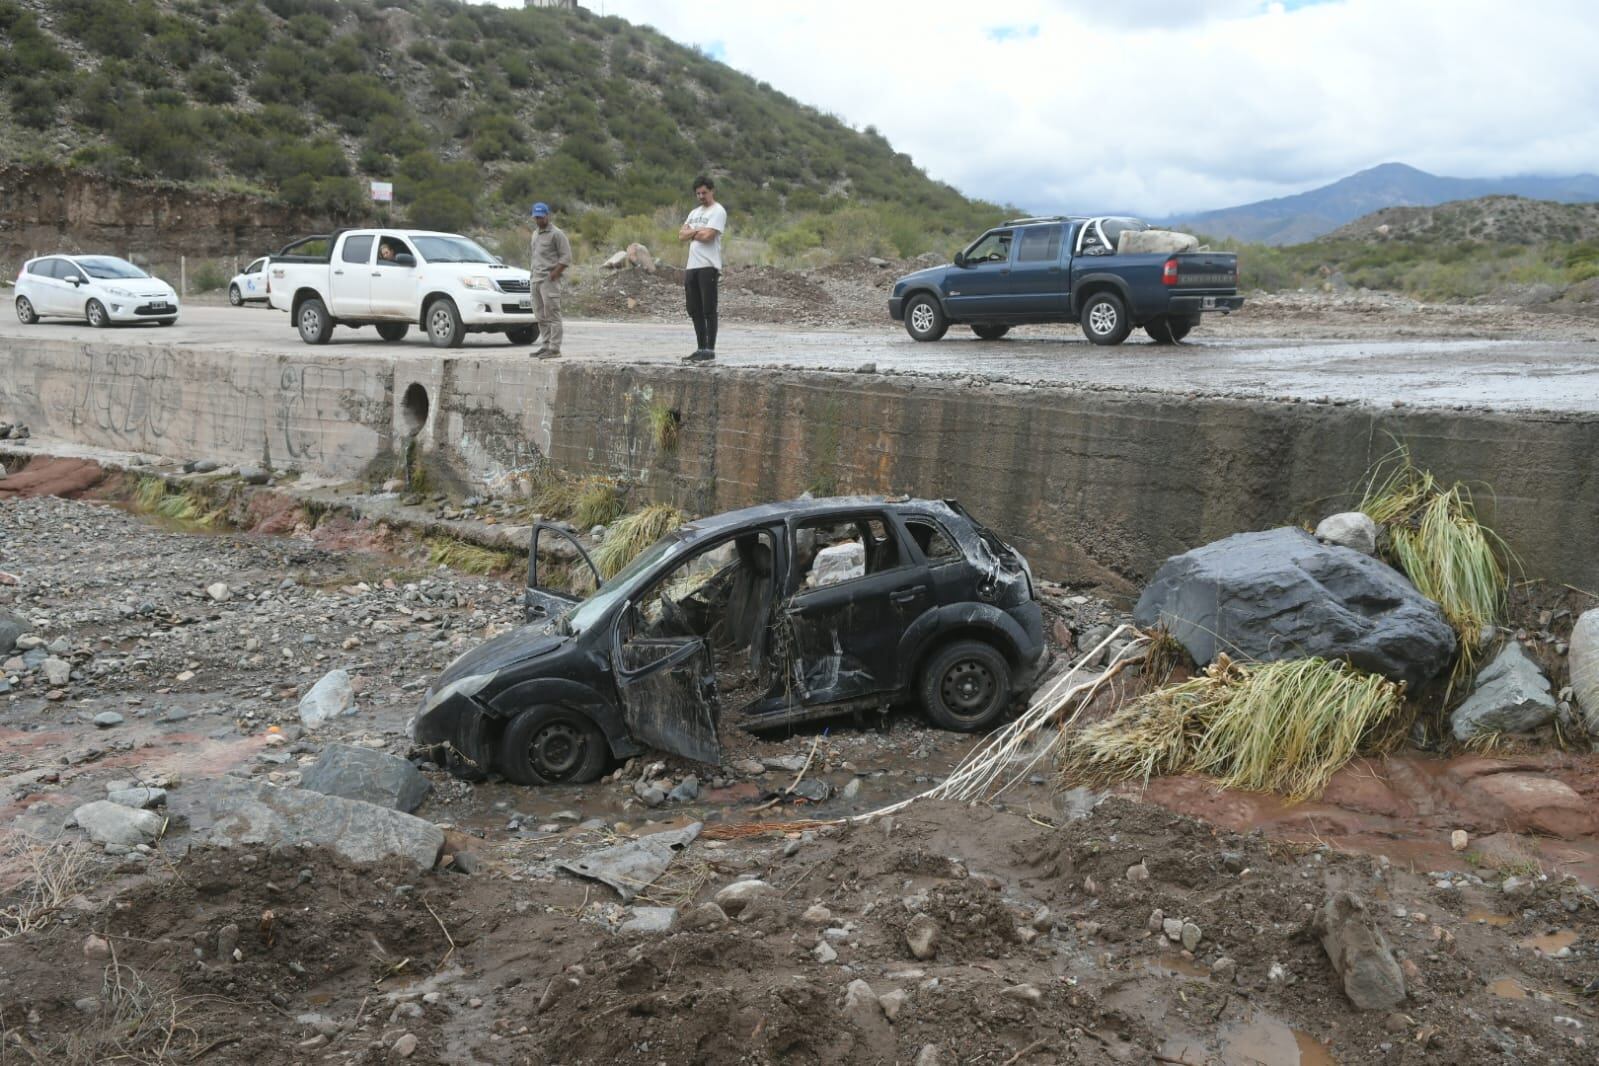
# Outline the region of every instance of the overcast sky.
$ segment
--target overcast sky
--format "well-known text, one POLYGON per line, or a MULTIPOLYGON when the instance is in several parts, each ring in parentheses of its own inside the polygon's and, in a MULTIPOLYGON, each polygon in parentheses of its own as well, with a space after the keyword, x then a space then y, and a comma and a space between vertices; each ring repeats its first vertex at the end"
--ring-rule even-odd
POLYGON ((1463 177, 1599 172, 1599 11, 1590 0, 1450 0, 1037 0, 880 2, 857 0, 583 0, 585 7, 656 28, 859 128, 873 124, 929 174, 973 196, 1049 212, 1133 211, 1152 217, 1225 206, 1304 191, 1381 162, 1401 161, 1438 174, 1463 177))

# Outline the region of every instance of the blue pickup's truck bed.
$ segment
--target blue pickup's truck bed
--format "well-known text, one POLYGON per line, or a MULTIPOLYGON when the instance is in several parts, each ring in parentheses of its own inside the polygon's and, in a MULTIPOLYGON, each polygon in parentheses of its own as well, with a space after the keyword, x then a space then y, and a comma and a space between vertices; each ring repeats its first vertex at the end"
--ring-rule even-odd
POLYGON ((968 324, 981 339, 998 339, 1013 325, 1077 321, 1090 341, 1099 344, 1120 344, 1135 327, 1143 327, 1158 344, 1179 342, 1205 313, 1238 311, 1244 301, 1237 291, 1237 256, 1231 253, 1193 251, 1116 254, 1112 249, 1123 230, 1148 228, 1132 219, 1023 219, 989 230, 960 253, 953 264, 920 271, 897 279, 889 303, 890 316, 919 341, 939 340, 951 324, 968 324))

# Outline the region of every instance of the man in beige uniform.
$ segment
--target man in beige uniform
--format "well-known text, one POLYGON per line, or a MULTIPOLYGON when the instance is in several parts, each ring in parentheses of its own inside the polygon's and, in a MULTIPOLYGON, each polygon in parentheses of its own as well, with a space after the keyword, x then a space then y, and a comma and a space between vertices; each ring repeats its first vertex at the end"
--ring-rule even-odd
POLYGON ((530 210, 535 224, 531 244, 531 264, 533 305, 539 328, 540 344, 530 354, 537 358, 551 358, 560 356, 563 331, 562 315, 560 306, 561 278, 573 260, 568 237, 550 221, 550 210, 547 204, 538 201, 530 210))

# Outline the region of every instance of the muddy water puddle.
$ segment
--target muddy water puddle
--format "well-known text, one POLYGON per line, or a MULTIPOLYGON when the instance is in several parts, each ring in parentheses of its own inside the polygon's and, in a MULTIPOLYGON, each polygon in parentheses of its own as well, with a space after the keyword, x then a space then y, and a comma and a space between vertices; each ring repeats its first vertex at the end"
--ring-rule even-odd
POLYGON ((1292 1027, 1268 1015, 1257 1013, 1246 1022, 1232 1023, 1220 1026, 1213 1041, 1190 1036, 1175 1037, 1167 1040, 1161 1051, 1161 1061, 1191 1066, 1336 1066, 1337 1061, 1327 1047, 1307 1032, 1292 1027))
POLYGON ((1553 956, 1573 946, 1580 938, 1577 932, 1563 929, 1552 931, 1525 939, 1519 942, 1521 946, 1547 956, 1553 956))
POLYGON ((1149 972, 1163 976, 1178 976, 1209 980, 1210 970, 1198 962, 1175 953, 1163 953, 1155 957, 1144 960, 1144 966, 1149 972))
POLYGON ((1514 919, 1510 916, 1486 910, 1471 910, 1466 914, 1464 920, 1470 923, 1481 924, 1497 927, 1508 926, 1514 919))
POLYGON ((1502 978, 1488 983, 1487 989, 1494 996, 1505 999, 1518 1000, 1524 1000, 1528 998, 1528 991, 1514 978, 1502 978))

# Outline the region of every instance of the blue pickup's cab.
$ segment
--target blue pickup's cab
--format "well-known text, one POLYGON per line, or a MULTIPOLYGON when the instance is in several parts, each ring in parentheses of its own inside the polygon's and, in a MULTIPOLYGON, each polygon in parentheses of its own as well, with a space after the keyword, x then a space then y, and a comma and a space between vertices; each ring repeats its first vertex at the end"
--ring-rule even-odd
POLYGON ((951 324, 967 324, 981 340, 999 339, 1014 325, 1079 321, 1090 342, 1117 345, 1136 327, 1142 326, 1158 344, 1179 342, 1206 312, 1239 310, 1244 300, 1237 292, 1237 258, 1235 254, 1198 251, 1118 251, 1151 227, 1136 219, 1115 217, 1016 219, 987 231, 956 255, 954 263, 919 271, 896 280, 889 302, 890 315, 917 341, 939 340, 951 324))

